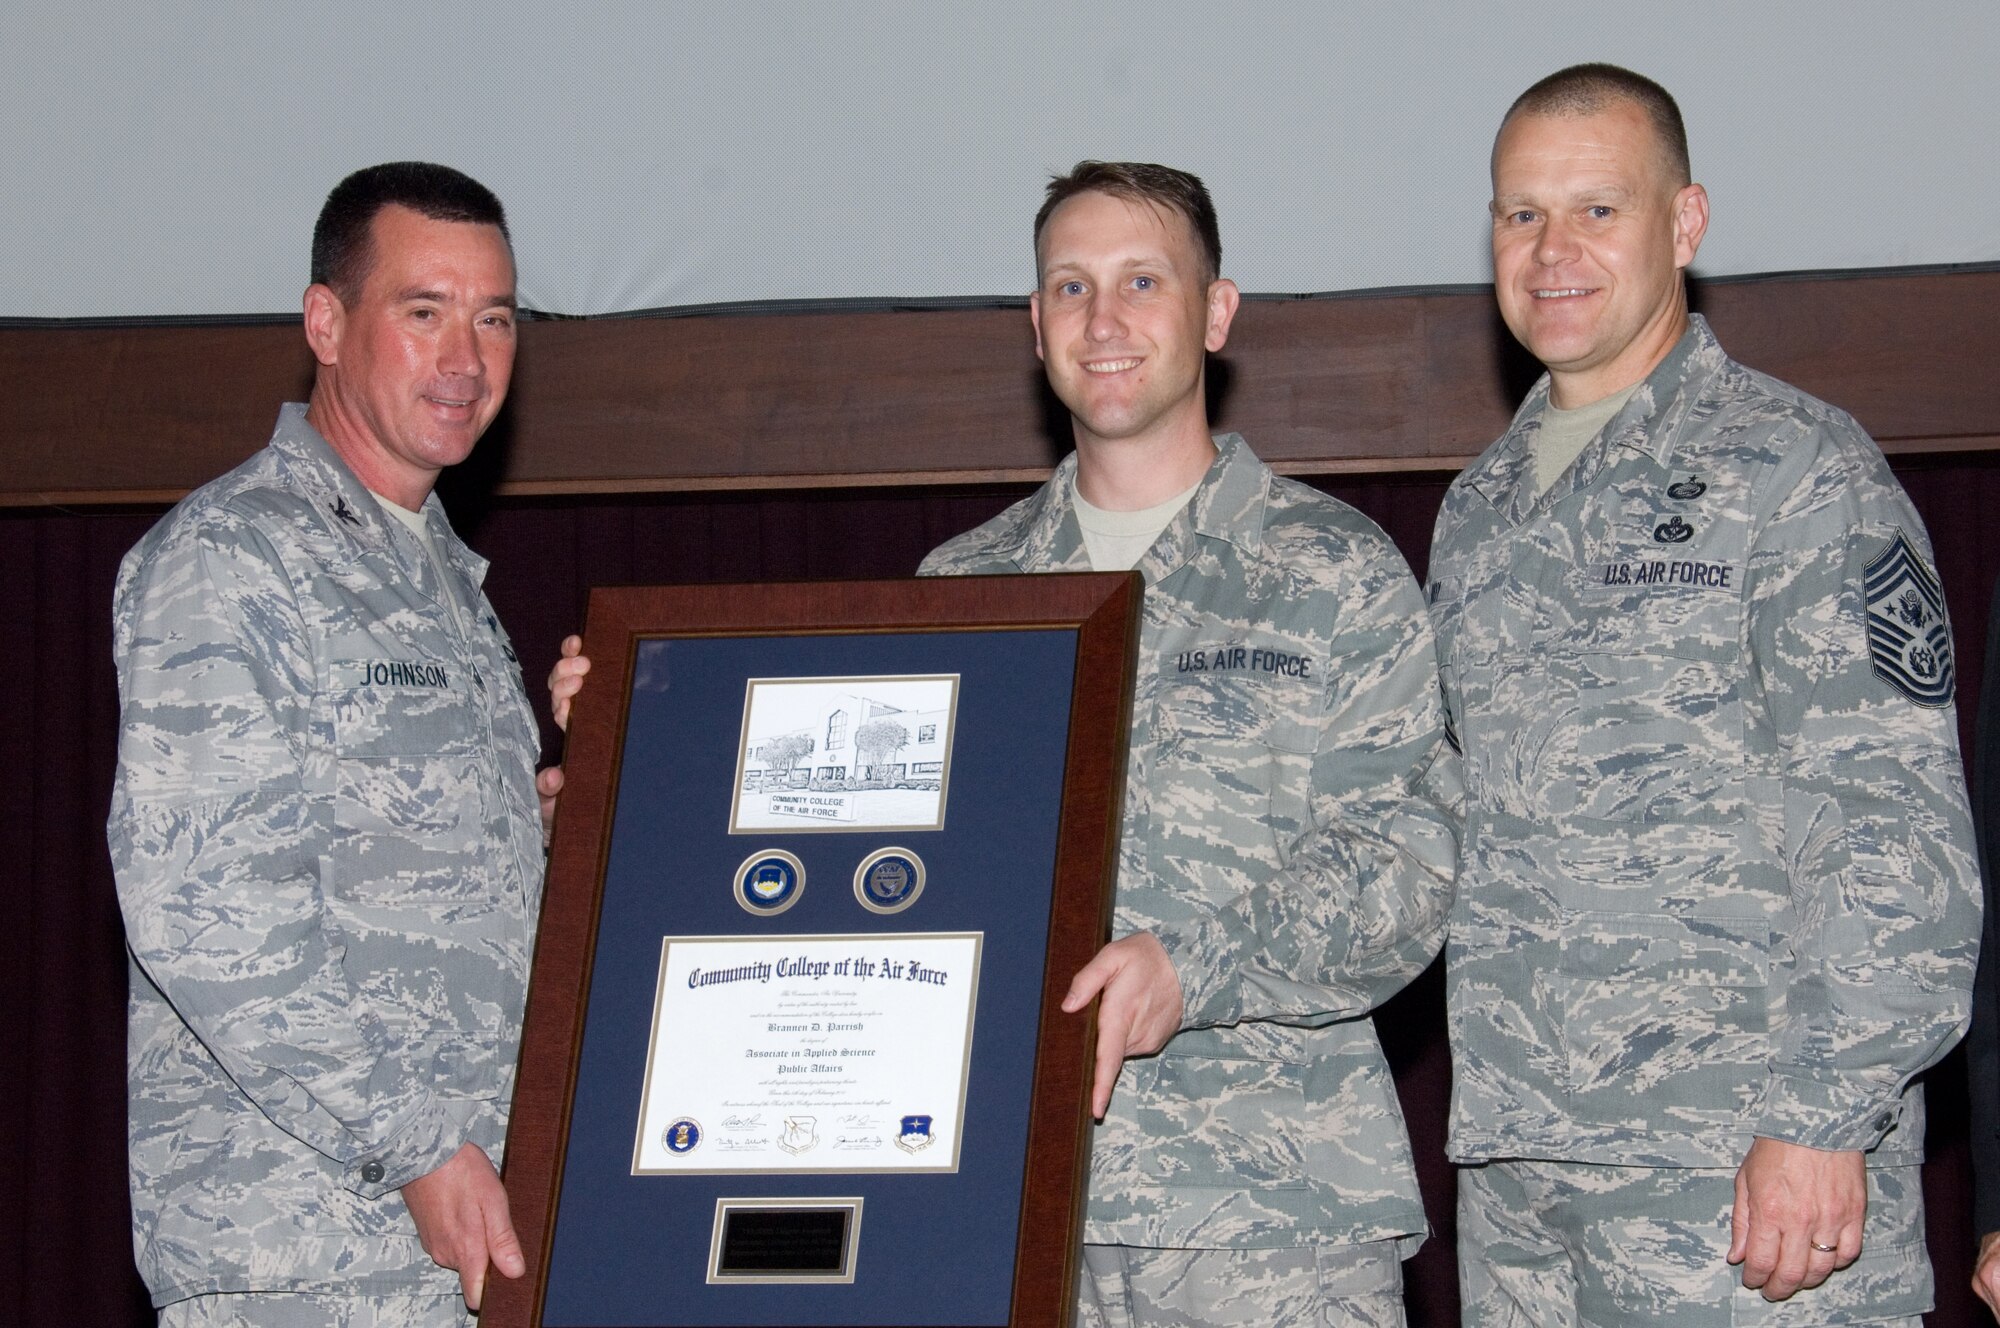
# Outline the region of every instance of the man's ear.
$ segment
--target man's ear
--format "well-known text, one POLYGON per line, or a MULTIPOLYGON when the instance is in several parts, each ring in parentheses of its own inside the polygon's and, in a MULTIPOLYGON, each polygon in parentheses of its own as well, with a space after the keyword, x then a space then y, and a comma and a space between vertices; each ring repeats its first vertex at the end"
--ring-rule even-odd
POLYGON ((1708 227, 1709 217, 1709 200, 1704 187, 1699 184, 1688 184, 1676 193, 1674 201, 1674 231, 1676 268, 1684 269, 1691 264, 1708 227))
POLYGON ((1235 282, 1221 277, 1209 284, 1207 322, 1204 344, 1207 351, 1216 352, 1223 348, 1240 302, 1240 294, 1235 282))
POLYGON ((345 309, 338 295, 324 283, 314 283, 305 290, 303 301, 304 326, 306 339, 318 362, 325 367, 337 364, 340 341, 344 328, 345 309))
POLYGON ((1030 305, 1031 323, 1033 327, 1035 336, 1035 348, 1038 359, 1046 360, 1040 324, 1039 290, 1030 295, 1030 305))

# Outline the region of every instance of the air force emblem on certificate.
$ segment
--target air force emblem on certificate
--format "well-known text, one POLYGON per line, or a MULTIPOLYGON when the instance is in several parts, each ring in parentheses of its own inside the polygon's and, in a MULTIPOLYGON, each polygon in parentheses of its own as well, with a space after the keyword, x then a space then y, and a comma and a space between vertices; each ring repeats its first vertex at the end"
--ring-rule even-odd
POLYGON ((1876 675, 1921 706, 1942 707, 1950 703, 1956 676, 1941 584, 1899 530, 1890 545, 1864 569, 1870 661, 1876 675))
POLYGON ((899 1148, 914 1154, 928 1147, 936 1140, 932 1130, 933 1119, 931 1115, 914 1115, 905 1115, 900 1118, 900 1130, 895 1142, 899 1148))
POLYGON ((702 1142, 702 1131, 698 1122, 688 1117, 681 1117, 668 1125, 662 1135, 662 1143, 672 1154, 685 1155, 692 1152, 702 1142))
POLYGON ((819 1142, 816 1117, 801 1115, 788 1115, 783 1120, 778 1146, 785 1151, 794 1155, 801 1154, 813 1148, 819 1142))

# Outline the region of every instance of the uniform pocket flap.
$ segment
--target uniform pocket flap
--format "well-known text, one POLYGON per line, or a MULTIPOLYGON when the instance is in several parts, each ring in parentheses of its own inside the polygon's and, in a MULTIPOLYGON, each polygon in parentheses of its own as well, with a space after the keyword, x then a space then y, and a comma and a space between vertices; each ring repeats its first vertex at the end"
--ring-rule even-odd
POLYGON ((472 750, 481 728, 458 684, 455 672, 440 665, 409 666, 409 674, 427 679, 420 685, 378 685, 371 683, 329 692, 322 698, 331 720, 335 753, 344 758, 431 755, 472 750))
POLYGON ((1206 747, 1249 744, 1296 754, 1310 754, 1318 748, 1319 730, 1315 722, 1324 698, 1316 684, 1308 688, 1296 681, 1210 675, 1199 682, 1174 682, 1162 687, 1157 705, 1159 735, 1168 742, 1206 747))
POLYGON ((1272 749, 1295 754, 1311 755, 1317 750, 1319 735, 1316 726, 1287 717, 1272 715, 1261 730, 1261 740, 1272 749))
POLYGON ((1764 987, 1768 978, 1769 923, 1763 919, 1730 917, 1645 915, 1592 912, 1575 915, 1561 928, 1559 968, 1566 975, 1637 982, 1673 983, 1706 987, 1764 987))

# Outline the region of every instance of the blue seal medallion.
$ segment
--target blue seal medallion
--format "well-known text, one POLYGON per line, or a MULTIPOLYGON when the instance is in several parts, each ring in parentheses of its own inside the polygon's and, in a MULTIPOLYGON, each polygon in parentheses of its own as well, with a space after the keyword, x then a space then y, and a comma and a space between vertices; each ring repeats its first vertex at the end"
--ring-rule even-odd
POLYGON ((802 894, 806 879, 805 867, 796 856, 783 850, 767 849, 753 854, 742 862, 736 874, 734 894, 737 903, 748 912, 760 916, 774 916, 788 910, 802 894))
POLYGON ((864 908, 879 914, 891 914, 901 912, 915 902, 925 885, 926 873, 921 860, 913 851, 900 847, 878 849, 864 858, 856 870, 854 878, 854 895, 864 908))
POLYGON ((670 1123, 663 1132, 661 1143, 672 1153, 679 1155, 688 1154, 698 1147, 703 1137, 700 1125, 693 1118, 682 1117, 670 1123))

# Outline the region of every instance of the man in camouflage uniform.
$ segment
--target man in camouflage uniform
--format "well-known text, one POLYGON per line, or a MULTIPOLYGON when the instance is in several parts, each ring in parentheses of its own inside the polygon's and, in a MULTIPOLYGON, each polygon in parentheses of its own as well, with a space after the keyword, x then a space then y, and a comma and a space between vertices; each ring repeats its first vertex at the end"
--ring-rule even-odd
MULTIPOLYGON (((1075 978, 1063 1008, 1076 1013, 1101 996, 1093 1104, 1097 1116, 1077 1320, 1081 1328, 1219 1324, 1402 1324, 1401 1263, 1427 1231, 1399 1105, 1368 1014, 1436 956, 1450 896, 1457 766, 1443 737, 1430 629, 1418 590, 1393 545, 1370 521, 1338 501, 1271 473, 1236 435, 1210 436, 1205 403, 1205 352, 1222 348, 1239 299, 1233 283, 1218 278, 1220 245, 1212 202, 1194 175, 1150 164, 1085 162, 1052 183, 1035 225, 1039 288, 1030 301, 1039 356, 1072 417, 1076 450, 1037 493, 928 556, 927 575, 1139 569, 1146 581, 1113 940, 1075 978)), ((590 665, 573 636, 548 679, 559 723, 590 665)))
POLYGON ((1965 1022, 1979 926, 1975 863, 1952 704, 1950 639, 1925 532, 1878 450, 1849 416, 1730 360, 1686 303, 1683 277, 1708 224, 1707 196, 1690 181, 1678 109, 1658 85, 1612 66, 1581 66, 1544 79, 1509 110, 1493 150, 1496 295, 1509 327, 1548 369, 1503 437, 1452 484, 1437 525, 1429 591, 1469 804, 1448 954, 1455 1083, 1450 1150, 1461 1171, 1459 1232, 1466 1323, 1491 1325, 1918 1323, 1932 1292, 1921 1214, 1922 1094, 1908 1081, 1952 1046, 1965 1022))
POLYGON ((319 366, 309 407, 285 406, 269 447, 177 505, 124 560, 116 591, 115 645, 123 710, 109 839, 130 946, 130 1136, 136 1257, 166 1324, 401 1325, 469 1322, 489 1264, 514 1277, 524 1269, 498 1173, 544 865, 533 770, 539 744, 512 650, 479 586, 486 566, 455 537, 430 487, 441 469, 464 458, 503 402, 515 349, 514 269, 500 204, 483 186, 445 167, 401 163, 357 172, 332 192, 317 225, 304 325, 319 366))
POLYGON ((1221 349, 1238 302, 1234 284, 1220 279, 1214 211, 1198 179, 1157 166, 1087 163, 1053 182, 1036 226, 1039 287, 1030 306, 1049 380, 1072 413, 1076 450, 1037 493, 931 554, 924 573, 973 574, 1138 568, 1146 582, 1113 941, 1075 978, 1065 1009, 1102 997, 1080 1324, 1401 1324, 1401 1263, 1426 1230, 1401 1113, 1368 1013, 1427 965, 1440 944, 1454 842, 1449 814, 1425 791, 1426 775, 1455 784, 1433 684, 1433 645, 1418 591, 1396 549, 1370 521, 1334 499, 1271 474, 1238 436, 1208 433, 1203 352, 1221 349))

